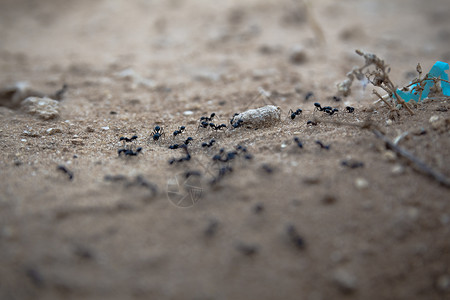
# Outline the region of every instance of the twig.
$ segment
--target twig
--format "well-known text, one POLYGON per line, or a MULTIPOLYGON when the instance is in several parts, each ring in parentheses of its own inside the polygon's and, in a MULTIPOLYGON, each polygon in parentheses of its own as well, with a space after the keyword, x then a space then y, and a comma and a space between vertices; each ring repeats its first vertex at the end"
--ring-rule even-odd
POLYGON ((316 37, 322 44, 326 44, 326 40, 323 29, 322 28, 319 23, 316 19, 313 13, 313 9, 311 3, 307 0, 303 0, 304 5, 306 6, 306 10, 308 18, 309 25, 310 25, 316 37))
POLYGON ((411 162, 416 166, 418 170, 430 176, 435 180, 444 186, 450 189, 450 180, 441 173, 433 169, 406 150, 398 146, 391 141, 386 136, 376 129, 372 129, 372 131, 376 137, 384 141, 388 147, 392 149, 395 152, 407 159, 411 162))
POLYGON ((436 181, 445 187, 450 189, 450 180, 443 174, 433 169, 413 155, 413 154, 397 145, 388 138, 372 123, 368 120, 360 124, 356 123, 350 123, 344 122, 323 120, 319 120, 315 119, 316 122, 319 122, 331 124, 356 127, 363 129, 370 129, 374 133, 376 137, 380 139, 392 150, 409 161, 415 166, 417 170, 431 177, 436 181))
POLYGON ((381 96, 374 88, 373 93, 374 94, 379 97, 381 101, 382 101, 388 106, 390 110, 396 110, 383 98, 385 97, 381 96))

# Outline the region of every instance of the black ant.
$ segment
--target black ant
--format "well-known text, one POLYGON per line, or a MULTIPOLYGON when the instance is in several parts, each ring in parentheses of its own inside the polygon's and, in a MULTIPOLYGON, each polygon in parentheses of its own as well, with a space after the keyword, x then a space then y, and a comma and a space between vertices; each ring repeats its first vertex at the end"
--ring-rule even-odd
POLYGON ((319 124, 315 121, 308 120, 307 123, 307 125, 310 125, 315 126, 319 124))
POLYGON ((305 245, 304 239, 302 237, 298 232, 296 228, 293 224, 288 224, 286 227, 286 232, 288 237, 291 241, 297 248, 301 250, 304 249, 305 245))
POLYGON ((184 174, 184 175, 186 179, 190 177, 201 177, 202 175, 203 174, 199 171, 195 170, 190 170, 192 171, 186 171, 184 174))
POLYGON ((74 175, 73 172, 72 172, 69 170, 63 165, 58 165, 57 170, 59 170, 63 172, 68 175, 70 181, 71 180, 72 180, 74 175))
POLYGON ((253 155, 247 152, 247 148, 243 146, 239 145, 237 145, 236 148, 236 150, 241 151, 243 153, 245 153, 244 158, 244 159, 249 160, 253 159, 253 155))
POLYGON ((307 101, 312 97, 314 97, 314 93, 312 92, 308 92, 305 96, 305 101, 307 101))
POLYGON ((185 126, 181 126, 180 128, 179 126, 179 129, 174 131, 173 134, 174 137, 180 134, 185 130, 185 126))
POLYGON ((229 173, 233 172, 233 168, 229 166, 223 166, 225 167, 221 167, 218 171, 218 173, 217 177, 214 177, 214 178, 211 182, 212 185, 217 183, 228 173, 229 173))
POLYGON ((237 128, 243 125, 242 124, 244 121, 241 119, 237 120, 233 125, 232 123, 233 128, 237 128))
POLYGON ((323 149, 329 150, 330 149, 330 145, 324 145, 321 141, 317 140, 316 143, 317 144, 323 149))
POLYGON ((315 110, 322 111, 330 110, 330 111, 334 109, 330 106, 328 106, 322 107, 320 103, 316 102, 314 103, 315 109, 315 110))
POLYGON ((216 131, 222 129, 220 128, 224 128, 228 127, 224 124, 219 124, 221 125, 215 125, 213 129, 216 130, 216 131))
POLYGON ((159 126, 155 126, 154 130, 151 133, 151 135, 154 141, 158 141, 160 137, 165 136, 164 129, 159 126))
POLYGON ((339 111, 337 108, 331 109, 328 108, 324 109, 324 112, 330 115, 330 116, 339 111))
POLYGON ((119 141, 123 141, 123 146, 124 148, 118 150, 118 154, 120 157, 122 153, 127 156, 136 156, 142 151, 142 147, 140 147, 136 148, 136 151, 133 151, 133 145, 129 146, 126 146, 125 143, 129 143, 132 142, 138 138, 138 137, 139 136, 135 135, 130 138, 124 137, 120 137, 119 141))
POLYGON ((214 146, 212 145, 216 142, 214 141, 216 140, 212 139, 208 142, 210 143, 203 142, 201 146, 204 147, 208 147, 208 148, 212 146, 214 146))
POLYGON ((200 118, 200 122, 204 121, 209 122, 211 122, 215 116, 217 114, 213 113, 209 116, 211 117, 207 117, 203 116, 200 118))
POLYGON ((170 145, 168 148, 174 150, 179 148, 183 148, 185 146, 189 145, 190 142, 194 140, 193 139, 192 137, 188 137, 185 141, 184 144, 181 145, 177 144, 170 145))
POLYGON ((191 156, 188 150, 187 145, 182 145, 178 147, 181 148, 185 149, 186 155, 185 157, 178 158, 180 159, 173 158, 168 161, 170 165, 176 162, 178 162, 189 161, 191 158, 191 156))
POLYGON ((118 154, 120 157, 121 153, 124 153, 124 155, 129 156, 136 156, 142 151, 142 147, 138 147, 135 152, 131 149, 120 149, 118 150, 118 154))
POLYGON ((297 144, 299 148, 303 148, 303 144, 302 143, 298 137, 294 137, 294 140, 296 144, 297 144))
POLYGON ((315 110, 322 111, 323 110, 320 103, 316 102, 314 103, 315 109, 315 110))
POLYGON ((353 108, 355 107, 347 106, 346 105, 346 109, 348 113, 353 113, 355 109, 353 108))
POLYGON ((128 143, 133 141, 139 137, 136 135, 135 135, 130 138, 124 137, 120 137, 120 141, 123 141, 124 143, 127 142, 128 142, 128 143))
POLYGON ((333 108, 330 106, 328 106, 322 107, 320 103, 316 102, 315 104, 314 102, 315 110, 322 111, 330 115, 330 116, 339 111, 337 108, 333 108))
POLYGON ((272 174, 274 171, 274 169, 270 166, 267 164, 263 164, 261 167, 263 171, 267 173, 268 174, 272 174))
POLYGON ((302 113, 302 109, 298 108, 300 109, 298 109, 295 111, 294 112, 291 108, 289 111, 290 117, 293 121, 297 115, 298 116, 302 113))
POLYGON ((233 125, 233 121, 235 117, 239 115, 239 113, 235 113, 231 119, 230 120, 230 125, 233 125))
POLYGON ((342 166, 345 166, 350 168, 353 169, 357 168, 364 167, 364 163, 359 161, 349 160, 343 160, 341 163, 342 166))

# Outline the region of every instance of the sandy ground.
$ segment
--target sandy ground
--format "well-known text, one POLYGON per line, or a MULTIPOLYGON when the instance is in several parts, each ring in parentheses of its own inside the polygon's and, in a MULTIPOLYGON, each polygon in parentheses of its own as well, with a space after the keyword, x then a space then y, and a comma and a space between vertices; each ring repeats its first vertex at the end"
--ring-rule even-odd
POLYGON ((437 60, 450 62, 450 4, 447 0, 349 1, 313 1, 309 14, 302 1, 249 1, 24 1, 2 0, 0 6, 0 87, 26 81, 34 90, 50 95, 67 83, 68 89, 59 103, 60 117, 46 121, 25 112, 18 104, 2 97, 0 111, 0 299, 9 299, 349 299, 450 299, 450 190, 417 170, 390 150, 368 130, 322 122, 315 126, 305 124, 316 116, 322 120, 360 124, 369 117, 391 140, 408 131, 399 144, 433 169, 450 177, 449 98, 427 100, 413 108, 414 116, 401 109, 399 120, 389 121, 389 109, 376 103, 370 86, 355 84, 352 95, 336 103, 336 85, 352 67, 363 63, 355 48, 375 53, 391 65, 391 79, 401 86, 413 79, 418 61, 426 73, 437 60), (281 121, 269 127, 232 129, 228 121, 233 114, 270 103, 264 96, 252 102, 260 87, 271 93, 271 100, 282 109, 281 121), (212 163, 212 157, 222 148, 229 152, 239 145, 245 146, 253 159, 245 159, 243 153, 229 163, 212 163), (118 157, 119 137, 137 135, 134 148, 143 147, 137 156, 118 157), (198 129, 198 119, 215 112, 217 122, 229 125, 227 130, 198 129), (185 157, 184 149, 172 150, 167 146, 184 141, 189 136, 195 139, 189 147, 191 160, 169 165, 169 159, 185 157), (334 117, 313 110, 315 101, 341 109, 334 117), (294 46, 303 46, 305 58, 295 64, 289 57, 294 46), (155 125, 162 126, 166 134, 155 142, 148 138, 155 125), (293 120, 288 118, 288 110, 301 108, 304 112, 293 120), (364 166, 353 169, 342 165, 343 161, 362 162, 364 166), (211 184, 224 166, 233 170, 211 184), (207 149, 200 145, 214 138, 217 143, 207 149), (185 132, 174 138, 172 132, 185 125, 185 132), (353 114, 343 112, 348 104, 356 108, 353 114), (295 136, 303 142, 302 150, 292 141, 295 136), (318 147, 317 139, 330 146, 329 150, 318 147), (184 183, 188 171, 201 174, 192 176, 184 183), (57 168, 63 165, 73 177, 57 168))

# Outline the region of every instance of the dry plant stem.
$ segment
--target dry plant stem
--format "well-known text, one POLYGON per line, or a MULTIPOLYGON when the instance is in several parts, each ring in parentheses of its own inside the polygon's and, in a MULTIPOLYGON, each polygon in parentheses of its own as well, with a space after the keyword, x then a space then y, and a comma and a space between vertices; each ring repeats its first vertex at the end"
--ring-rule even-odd
POLYGON ((429 176, 442 185, 447 188, 450 188, 450 180, 443 174, 433 169, 426 164, 422 161, 415 157, 413 154, 397 145, 388 138, 372 123, 368 120, 360 124, 344 122, 334 121, 321 120, 315 118, 314 121, 324 123, 337 125, 342 126, 348 126, 357 127, 363 129, 370 129, 374 133, 376 137, 380 139, 392 150, 401 156, 405 158, 415 166, 417 170, 429 176))
POLYGON ((407 159, 420 171, 430 176, 435 180, 445 187, 450 188, 450 180, 441 173, 431 168, 423 162, 406 150, 398 146, 391 141, 386 136, 376 129, 371 129, 375 136, 385 142, 388 147, 401 156, 407 159))
POLYGON ((394 95, 395 95, 397 100, 399 101, 402 106, 406 108, 411 115, 414 115, 415 114, 409 107, 405 101, 397 94, 396 90, 394 90, 394 95))
POLYGON ((326 39, 323 31, 321 27, 314 16, 312 10, 313 10, 310 1, 306 0, 302 0, 305 5, 309 24, 311 27, 314 33, 318 39, 322 44, 326 44, 326 39))
POLYGON ((374 94, 379 97, 381 101, 382 101, 388 106, 391 111, 394 110, 396 110, 379 94, 374 88, 373 93, 374 94))

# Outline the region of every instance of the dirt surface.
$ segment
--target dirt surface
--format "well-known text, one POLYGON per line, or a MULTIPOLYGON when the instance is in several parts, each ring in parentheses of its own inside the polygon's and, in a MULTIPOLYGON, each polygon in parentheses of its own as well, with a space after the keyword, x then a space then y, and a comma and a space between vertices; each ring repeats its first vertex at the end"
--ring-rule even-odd
POLYGON ((0 88, 26 80, 33 90, 52 96, 66 83, 67 90, 59 102, 59 118, 44 120, 23 110, 18 103, 2 97, 0 111, 0 299, 9 299, 349 299, 450 299, 450 190, 424 174, 390 150, 369 130, 323 122, 307 126, 310 119, 361 124, 368 118, 391 140, 408 132, 397 144, 448 178, 450 174, 449 98, 426 100, 413 108, 413 117, 403 108, 397 121, 390 121, 388 107, 375 103, 372 87, 355 84, 351 96, 335 102, 336 86, 354 66, 364 62, 353 50, 360 49, 378 54, 391 66, 391 79, 401 86, 413 79, 418 61, 426 73, 436 60, 450 62, 450 2, 446 0, 312 1, 309 13, 304 3, 286 0, 260 1, 24 1, 8 0, 0 3, 0 88), (238 112, 272 103, 282 109, 280 122, 256 129, 232 128, 228 120, 238 112), (119 137, 139 136, 132 144, 143 149, 137 156, 117 155, 122 146, 119 137), (230 161, 213 163, 212 157, 222 148, 231 152, 238 144, 247 148, 230 161), (227 129, 198 128, 199 118, 215 112, 215 124, 226 123, 227 129), (169 150, 169 145, 180 144, 189 136, 194 140, 188 147, 191 160, 168 164, 168 160, 187 157, 184 149, 169 150), (340 112, 332 116, 314 110, 314 102, 339 108, 340 112), (154 142, 149 135, 157 124, 166 134, 154 142), (300 44, 304 51, 292 62, 291 50, 300 44), (291 121, 287 112, 301 108, 304 112, 291 121), (272 95, 254 100, 260 87, 272 95), (185 125, 186 131, 173 138, 172 132, 185 125), (213 138, 217 142, 209 148, 200 146, 213 138), (352 114, 344 111, 348 104, 356 109, 352 114), (356 163, 354 169, 341 162, 356 163), (298 136, 303 149, 293 141, 298 136), (330 149, 321 149, 318 140, 330 149))

